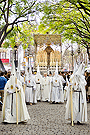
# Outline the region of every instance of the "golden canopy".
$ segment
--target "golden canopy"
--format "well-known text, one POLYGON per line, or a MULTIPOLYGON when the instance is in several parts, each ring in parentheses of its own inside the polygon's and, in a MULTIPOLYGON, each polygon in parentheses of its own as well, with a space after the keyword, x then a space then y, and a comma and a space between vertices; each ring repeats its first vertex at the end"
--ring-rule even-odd
POLYGON ((57 65, 55 64, 57 60, 59 62, 59 66, 61 65, 60 58, 61 57, 60 52, 56 51, 55 51, 49 46, 52 45, 57 45, 61 46, 61 35, 53 34, 34 34, 34 38, 35 52, 35 68, 38 64, 38 62, 40 66, 53 66, 57 65), (38 47, 43 48, 44 45, 46 45, 45 50, 40 51, 40 49, 37 53, 37 47, 40 46, 38 47))
POLYGON ((41 48, 44 44, 48 45, 51 45, 53 43, 55 45, 59 44, 61 47, 61 35, 53 34, 34 34, 34 41, 36 46, 40 45, 41 48))

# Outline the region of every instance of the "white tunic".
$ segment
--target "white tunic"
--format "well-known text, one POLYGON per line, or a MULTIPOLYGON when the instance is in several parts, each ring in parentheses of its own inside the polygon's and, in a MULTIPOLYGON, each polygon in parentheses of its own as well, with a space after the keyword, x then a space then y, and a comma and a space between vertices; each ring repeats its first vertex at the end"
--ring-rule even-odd
POLYGON ((52 95, 52 103, 53 101, 58 102, 62 102, 63 104, 64 100, 63 87, 61 78, 58 74, 57 76, 54 76, 53 79, 52 84, 53 82, 52 95))
POLYGON ((47 76, 48 77, 44 77, 42 80, 42 90, 43 88, 42 93, 42 101, 46 101, 49 100, 50 96, 49 81, 49 77, 47 76))
POLYGON ((28 119, 30 119, 27 109, 25 102, 25 95, 23 91, 22 83, 17 79, 17 86, 15 83, 15 77, 13 76, 11 76, 9 81, 7 83, 4 90, 4 96, 3 107, 2 111, 3 117, 3 122, 14 123, 16 123, 17 121, 16 109, 16 105, 18 105, 18 122, 24 122, 28 121, 28 119), (18 87, 17 92, 18 90, 17 95, 17 104, 16 101, 16 86, 18 87))
POLYGON ((33 92, 32 90, 33 94, 33 103, 37 103, 37 97, 36 84, 35 79, 35 75, 32 74, 33 82, 33 92))
POLYGON ((67 95, 69 88, 69 82, 66 76, 66 85, 64 89, 64 100, 67 101, 67 95))
POLYGON ((30 78, 29 76, 27 77, 26 78, 26 82, 25 80, 26 84, 25 97, 26 102, 35 103, 37 103, 36 96, 36 85, 35 80, 33 75, 32 74, 30 78))
POLYGON ((64 89, 64 101, 68 100, 67 99, 67 96, 68 86, 66 85, 64 89))
POLYGON ((42 76, 40 74, 36 74, 35 76, 36 86, 36 96, 37 100, 41 100, 41 95, 42 97, 41 93, 42 81, 42 76))
POLYGON ((49 103, 52 99, 52 78, 53 77, 49 76, 49 93, 50 91, 49 96, 49 101, 48 99, 49 103))

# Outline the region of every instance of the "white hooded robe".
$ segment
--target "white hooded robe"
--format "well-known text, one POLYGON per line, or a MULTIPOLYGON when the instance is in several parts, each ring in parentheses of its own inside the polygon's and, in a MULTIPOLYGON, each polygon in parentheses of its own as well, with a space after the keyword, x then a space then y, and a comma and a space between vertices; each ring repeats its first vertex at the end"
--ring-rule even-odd
POLYGON ((56 69, 54 77, 53 75, 52 84, 52 102, 55 101, 55 102, 59 102, 64 103, 64 97, 63 88, 63 84, 62 81, 63 83, 62 79, 63 81, 62 76, 59 76, 58 73, 58 63, 56 63, 56 69))
POLYGON ((13 61, 11 75, 11 76, 6 85, 5 84, 4 95, 3 107, 2 112, 3 118, 3 122, 12 123, 17 123, 17 117, 18 116, 18 122, 27 122, 28 120, 29 119, 30 119, 27 108, 25 102, 25 95, 23 91, 22 83, 16 78, 16 74, 15 70, 14 59, 13 61), (17 88, 17 101, 16 98, 16 86, 17 88), (16 110, 17 110, 18 114, 18 115, 17 115, 16 110), (18 109, 16 109, 17 107, 18 109))
MULTIPOLYGON (((73 121, 77 122, 75 121, 83 122, 87 122, 87 109, 86 94, 85 86, 86 84, 85 77, 83 76, 81 72, 82 70, 82 64, 81 64, 77 72, 76 70, 76 74, 75 72, 74 75, 71 76, 72 82, 72 88, 73 92, 72 96, 73 104, 73 121)), ((65 119, 70 120, 71 120, 71 109, 70 105, 71 107, 70 102, 71 102, 70 97, 70 86, 69 88, 67 98, 66 110, 65 119)))
POLYGON ((36 94, 36 84, 34 75, 32 75, 31 70, 30 68, 29 70, 29 74, 27 71, 26 77, 26 81, 25 79, 26 84, 25 97, 26 102, 35 103, 37 103, 36 94))
POLYGON ((42 75, 40 73, 39 66, 38 64, 37 70, 37 74, 35 75, 36 87, 36 96, 37 100, 42 100, 42 92, 41 94, 42 90, 41 91, 42 87, 42 75))
POLYGON ((47 76, 43 78, 42 81, 42 101, 47 101, 48 99, 48 102, 50 97, 50 93, 49 89, 50 91, 49 86, 49 77, 47 76))

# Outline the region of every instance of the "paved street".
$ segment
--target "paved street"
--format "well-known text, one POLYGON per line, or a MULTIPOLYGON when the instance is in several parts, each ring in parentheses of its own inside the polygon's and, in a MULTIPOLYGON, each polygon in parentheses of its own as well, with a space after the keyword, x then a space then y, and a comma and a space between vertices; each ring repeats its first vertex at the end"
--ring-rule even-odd
POLYGON ((1 112, 0 110, 0 135, 90 135, 90 103, 88 103, 88 122, 86 124, 80 125, 75 124, 74 127, 71 126, 69 122, 65 120, 65 104, 50 104, 46 102, 38 102, 37 105, 29 106, 27 106, 28 108, 29 113, 31 118, 28 122, 24 124, 25 123, 20 123, 19 125, 13 124, 6 124, 2 123, 1 112))

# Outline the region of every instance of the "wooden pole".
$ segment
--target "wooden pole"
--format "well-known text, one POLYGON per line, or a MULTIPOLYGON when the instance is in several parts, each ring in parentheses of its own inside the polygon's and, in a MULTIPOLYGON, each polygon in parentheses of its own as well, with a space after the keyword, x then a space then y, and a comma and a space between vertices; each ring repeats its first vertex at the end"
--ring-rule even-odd
MULTIPOLYGON (((72 126, 74 126, 73 119, 73 106, 72 93, 72 84, 71 87, 71 94, 70 92, 71 96, 71 122, 72 126)), ((69 81, 72 83, 72 80, 69 81)))
MULTIPOLYGON (((16 89, 16 114, 17 126, 18 124, 18 103, 17 90, 17 86, 16 89)), ((17 77, 16 79, 16 86, 17 84, 17 77)))
POLYGON ((25 75, 24 77, 24 94, 25 92, 25 75))
POLYGON ((5 101, 4 99, 3 106, 3 122, 5 118, 5 107, 7 95, 7 94, 6 92, 6 98, 4 93, 4 95, 5 101))

